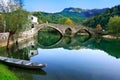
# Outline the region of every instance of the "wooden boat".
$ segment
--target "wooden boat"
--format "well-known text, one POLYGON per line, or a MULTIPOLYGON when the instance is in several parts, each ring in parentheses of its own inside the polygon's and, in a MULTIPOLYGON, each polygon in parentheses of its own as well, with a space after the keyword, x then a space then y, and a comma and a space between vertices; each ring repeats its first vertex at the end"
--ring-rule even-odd
POLYGON ((23 60, 10 58, 0 56, 0 62, 1 62, 8 65, 21 68, 32 69, 40 69, 47 66, 46 65, 46 64, 39 63, 27 61, 28 60, 23 60))

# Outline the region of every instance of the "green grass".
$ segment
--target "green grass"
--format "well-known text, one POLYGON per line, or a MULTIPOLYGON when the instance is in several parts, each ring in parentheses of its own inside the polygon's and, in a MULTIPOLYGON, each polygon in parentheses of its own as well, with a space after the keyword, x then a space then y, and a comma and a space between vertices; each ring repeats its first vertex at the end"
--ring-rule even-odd
POLYGON ((10 71, 7 67, 0 63, 0 80, 19 80, 15 75, 15 74, 10 71))

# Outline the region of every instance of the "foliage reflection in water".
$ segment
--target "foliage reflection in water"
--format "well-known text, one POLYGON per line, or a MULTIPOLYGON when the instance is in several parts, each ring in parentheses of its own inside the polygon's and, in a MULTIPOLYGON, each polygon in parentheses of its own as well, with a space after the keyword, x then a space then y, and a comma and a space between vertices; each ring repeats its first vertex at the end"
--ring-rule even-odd
POLYGON ((54 44, 58 42, 61 38, 62 36, 60 32, 52 28, 48 28, 46 27, 42 29, 38 32, 38 43, 45 46, 49 46, 54 44))

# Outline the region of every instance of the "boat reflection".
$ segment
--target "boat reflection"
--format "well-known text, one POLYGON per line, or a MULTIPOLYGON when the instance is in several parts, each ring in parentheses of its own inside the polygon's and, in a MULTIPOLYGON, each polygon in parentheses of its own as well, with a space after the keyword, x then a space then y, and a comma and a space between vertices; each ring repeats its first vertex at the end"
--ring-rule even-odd
POLYGON ((13 67, 9 67, 10 70, 18 74, 18 75, 23 74, 24 71, 24 75, 25 74, 34 75, 32 74, 39 75, 46 75, 47 74, 44 70, 40 69, 36 70, 25 69, 13 67))

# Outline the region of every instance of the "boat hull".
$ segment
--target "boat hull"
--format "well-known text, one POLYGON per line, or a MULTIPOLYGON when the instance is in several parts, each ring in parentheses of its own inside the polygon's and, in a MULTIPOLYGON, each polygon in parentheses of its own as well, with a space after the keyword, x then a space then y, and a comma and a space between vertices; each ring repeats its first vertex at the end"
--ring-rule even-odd
POLYGON ((46 64, 39 63, 27 61, 27 60, 14 59, 12 58, 0 57, 0 62, 1 62, 7 65, 20 68, 29 69, 40 69, 46 67, 46 64), (20 63, 20 61, 21 61, 21 62, 20 63))

